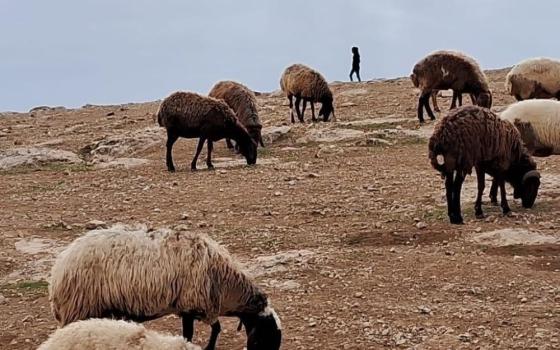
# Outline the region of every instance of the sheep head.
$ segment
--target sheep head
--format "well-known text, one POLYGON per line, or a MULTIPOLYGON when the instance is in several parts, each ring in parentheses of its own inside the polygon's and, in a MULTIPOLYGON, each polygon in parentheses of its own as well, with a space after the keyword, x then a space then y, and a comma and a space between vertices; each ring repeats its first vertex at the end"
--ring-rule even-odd
POLYGON ((270 307, 266 307, 263 311, 257 314, 249 314, 241 315, 240 319, 246 330, 247 338, 247 350, 276 350, 280 349, 282 334, 280 321, 274 309, 270 307))
POLYGON ((533 206, 537 196, 540 183, 540 174, 536 169, 536 164, 532 158, 527 154, 525 152, 519 162, 513 165, 510 168, 506 175, 506 180, 511 183, 514 189, 514 198, 518 199, 521 198, 523 207, 530 208, 533 206))

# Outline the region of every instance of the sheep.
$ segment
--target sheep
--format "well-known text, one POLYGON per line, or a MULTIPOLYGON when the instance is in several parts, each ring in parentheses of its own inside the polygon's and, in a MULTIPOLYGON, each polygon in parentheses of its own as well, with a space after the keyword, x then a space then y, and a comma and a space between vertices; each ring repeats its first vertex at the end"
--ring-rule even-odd
POLYGON ((333 103, 333 95, 324 77, 318 72, 302 64, 295 64, 286 68, 282 75, 280 82, 281 90, 286 94, 289 102, 291 122, 295 123, 293 108, 293 97, 295 97, 295 107, 298 118, 300 122, 304 123, 304 115, 307 103, 311 102, 312 121, 316 121, 314 106, 314 102, 321 102, 322 106, 319 112, 319 116, 323 116, 324 122, 328 121, 332 112, 334 122, 336 120, 333 103), (299 107, 301 100, 303 100, 303 107, 301 113, 299 107))
POLYGON ((52 268, 49 289, 49 298, 55 319, 63 326, 75 321, 91 318, 115 318, 141 322, 172 314, 182 317, 183 335, 188 341, 192 341, 194 320, 200 320, 211 325, 212 330, 207 350, 214 349, 221 329, 218 316, 238 317, 247 331, 247 350, 279 349, 281 341, 281 326, 277 314, 271 307, 266 295, 237 264, 227 251, 206 235, 162 229, 149 232, 144 228, 133 229, 118 225, 111 228, 91 231, 71 243, 57 258, 52 268))
POLYGON ((145 327, 139 324, 129 322, 105 319, 90 319, 88 320, 75 322, 57 330, 37 349, 40 350, 72 350, 76 349, 87 350, 109 349, 130 350, 157 350, 161 349, 172 350, 201 350, 200 347, 186 341, 183 337, 173 336, 146 329, 145 327))
POLYGON ((514 66, 506 76, 505 87, 507 93, 513 96, 519 101, 528 99, 543 98, 555 98, 560 99, 560 61, 548 58, 532 58, 523 61, 514 66))
POLYGON ((466 175, 471 173, 474 166, 476 170, 478 190, 475 206, 475 213, 477 218, 484 218, 481 202, 485 184, 484 178, 485 174, 491 175, 500 187, 501 193, 501 204, 504 215, 511 212, 506 199, 505 182, 510 183, 514 189, 514 198, 522 198, 522 205, 526 208, 532 207, 535 201, 540 183, 540 175, 536 168, 536 163, 523 145, 520 134, 512 124, 502 120, 488 109, 477 106, 464 106, 452 111, 437 124, 429 141, 429 156, 432 166, 441 173, 445 181, 448 215, 452 224, 463 224, 460 206, 460 197, 461 187, 466 175))
POLYGON ((430 54, 421 60, 414 66, 413 71, 410 77, 415 87, 421 90, 418 106, 418 118, 421 123, 424 123, 423 113, 424 107, 432 120, 436 119, 429 105, 430 95, 436 90, 452 89, 454 93, 451 109, 456 107, 456 100, 461 102, 461 93, 467 93, 472 94, 479 106, 491 108, 492 102, 492 97, 487 79, 476 61, 472 58, 462 53, 453 51, 437 51, 430 54))
POLYGON ((524 144, 533 156, 545 157, 553 154, 560 155, 560 102, 555 100, 539 99, 516 102, 509 106, 500 114, 500 118, 511 122, 519 131, 524 144))
MULTIPOLYGON (((257 108, 257 101, 254 93, 244 85, 233 81, 221 81, 214 85, 214 86, 209 93, 209 96, 217 99, 224 100, 234 111, 241 122, 247 129, 254 141, 258 143, 264 148, 264 145, 261 134, 262 126, 259 119, 257 108)), ((230 138, 226 138, 226 141, 228 148, 233 148, 230 138)))
POLYGON ((210 170, 215 169, 210 159, 213 148, 213 143, 223 138, 232 138, 239 146, 239 150, 249 165, 255 164, 257 159, 257 146, 245 127, 237 118, 234 112, 225 102, 209 97, 205 97, 195 93, 187 92, 175 92, 165 99, 161 104, 157 113, 158 124, 167 129, 166 158, 167 170, 174 173, 175 169, 172 158, 172 147, 179 137, 190 138, 199 138, 195 155, 191 163, 191 170, 196 172, 196 162, 206 140, 207 142, 207 166, 210 170))

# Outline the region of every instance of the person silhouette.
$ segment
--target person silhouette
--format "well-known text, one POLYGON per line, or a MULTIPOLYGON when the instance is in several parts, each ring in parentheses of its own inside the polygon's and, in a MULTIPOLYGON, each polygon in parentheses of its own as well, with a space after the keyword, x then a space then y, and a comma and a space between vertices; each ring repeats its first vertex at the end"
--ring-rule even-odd
POLYGON ((352 63, 352 68, 350 74, 350 80, 353 81, 353 74, 355 73, 359 82, 361 82, 360 73, 360 55, 358 49, 358 47, 352 47, 352 52, 353 56, 352 63))

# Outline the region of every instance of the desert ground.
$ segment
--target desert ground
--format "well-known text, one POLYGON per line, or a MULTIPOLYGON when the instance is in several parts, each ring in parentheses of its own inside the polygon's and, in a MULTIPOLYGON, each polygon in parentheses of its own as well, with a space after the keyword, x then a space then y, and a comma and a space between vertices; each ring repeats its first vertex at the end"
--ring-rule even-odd
MULTIPOLYGON (((221 142, 215 146, 214 171, 206 171, 204 150, 196 173, 189 170, 196 140, 179 139, 173 153, 178 172, 168 173, 165 164, 165 131, 153 120, 159 102, 105 106, 86 105, 79 109, 37 108, 27 113, 1 113, 0 122, 0 349, 34 349, 58 327, 49 308, 47 285, 50 267, 59 251, 89 230, 120 224, 148 228, 164 227, 206 233, 228 248, 268 293, 283 325, 283 349, 560 349, 560 187, 560 157, 536 158, 543 179, 535 207, 526 210, 508 194, 513 216, 504 217, 488 200, 489 179, 484 200, 485 220, 474 219, 475 176, 466 178, 461 202, 466 224, 457 226, 448 223, 443 180, 429 165, 427 143, 435 122, 419 125, 416 116, 417 93, 408 78, 357 83, 333 83, 337 122, 311 123, 310 108, 306 112, 306 124, 290 124, 287 99, 278 92, 258 94, 259 110, 267 146, 260 150, 257 165, 250 167, 221 142)), ((218 349, 243 349, 245 334, 236 332, 237 320, 224 318, 218 349)), ((499 111, 515 100, 504 93, 503 81, 507 70, 487 71, 494 94, 494 110, 499 111)), ((152 328, 180 335, 180 320, 173 315, 146 324, 152 328)), ((206 344, 209 326, 197 323, 195 343, 206 344)), ((442 109, 448 109, 451 97, 446 94, 439 98, 442 109)))

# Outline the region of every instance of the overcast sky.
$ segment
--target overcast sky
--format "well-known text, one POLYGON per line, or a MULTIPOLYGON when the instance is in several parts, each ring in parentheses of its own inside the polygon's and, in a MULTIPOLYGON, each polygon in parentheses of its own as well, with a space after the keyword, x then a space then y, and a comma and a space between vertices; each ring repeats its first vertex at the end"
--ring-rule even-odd
POLYGON ((347 80, 351 64, 350 48, 355 45, 360 47, 362 58, 362 79, 407 76, 414 63, 426 54, 437 49, 458 49, 476 57, 485 69, 509 66, 527 57, 542 56, 560 57, 557 34, 560 15, 560 2, 553 0, 515 1, 509 0, 338 0, 222 0, 218 1, 206 0, 0 0, 0 111, 23 111, 38 105, 77 107, 87 103, 102 104, 148 101, 162 98, 176 90, 189 90, 206 93, 217 80, 235 79, 258 91, 277 90, 281 71, 291 63, 305 63, 321 71, 329 81, 347 80))

